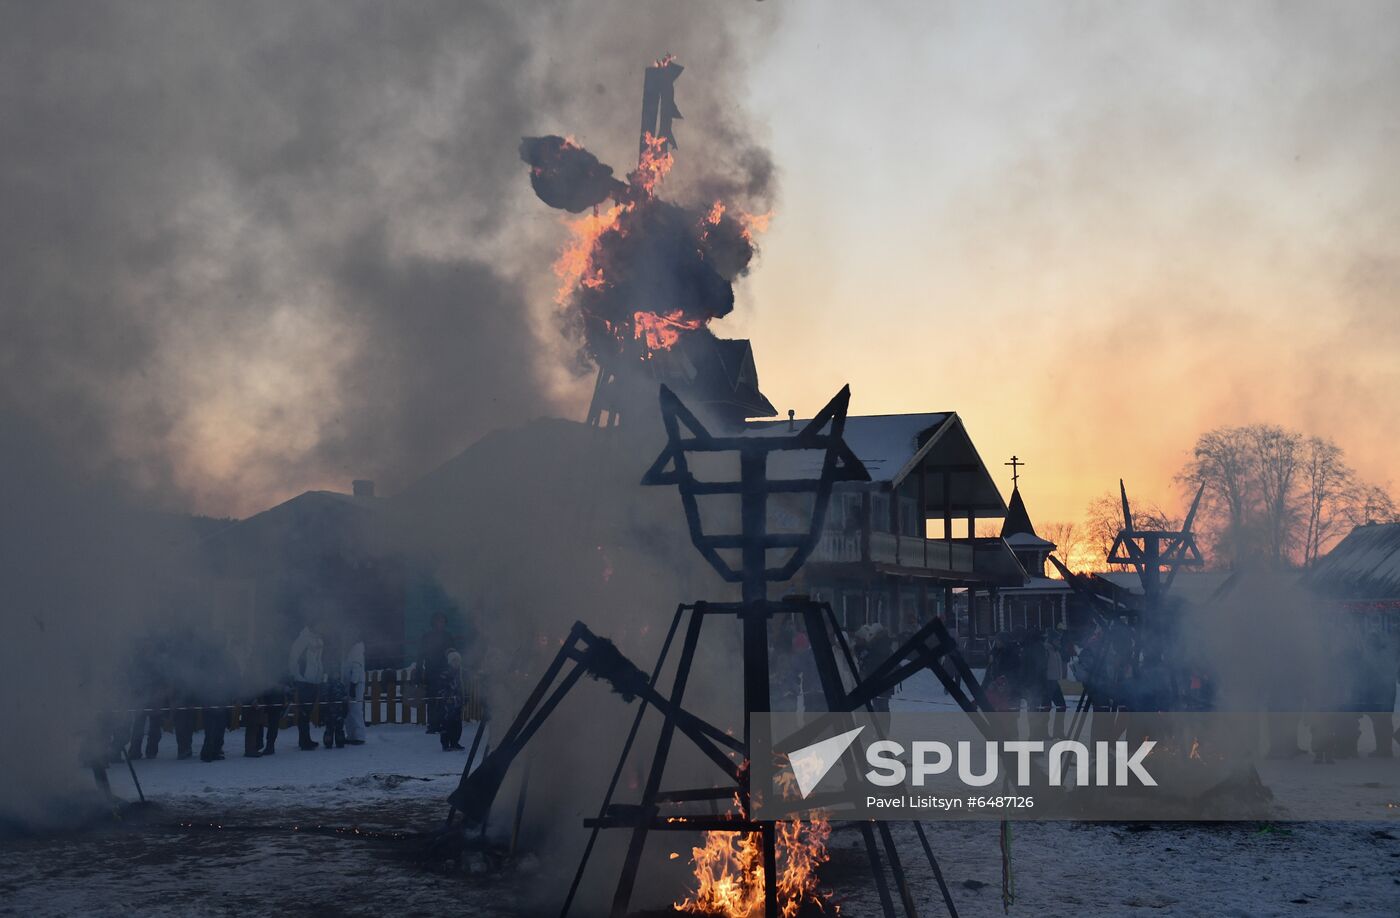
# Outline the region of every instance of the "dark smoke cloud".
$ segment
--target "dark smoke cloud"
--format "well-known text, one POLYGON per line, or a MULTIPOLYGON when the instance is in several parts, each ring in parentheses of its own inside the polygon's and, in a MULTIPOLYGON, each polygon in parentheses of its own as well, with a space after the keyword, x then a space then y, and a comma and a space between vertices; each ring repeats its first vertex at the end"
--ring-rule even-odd
POLYGON ((696 157, 719 173, 736 157, 751 164, 729 182, 767 194, 771 169, 730 102, 737 67, 734 31, 715 12, 679 5, 648 6, 645 18, 628 4, 368 3, 7 4, 0 13, 0 399, 3 406, 39 420, 67 449, 132 481, 208 512, 248 513, 308 486, 343 485, 351 475, 379 477, 389 491, 501 424, 570 407, 570 377, 559 374, 557 326, 543 319, 538 275, 547 275, 557 228, 520 206, 528 184, 517 159, 519 137, 564 120, 624 151, 635 144, 636 98, 644 65, 663 50, 689 51, 697 61, 683 93, 696 157))
MULTIPOLYGON (((683 95, 688 116, 682 182, 737 186, 756 199, 771 194, 772 169, 733 101, 744 56, 737 28, 708 5, 599 3, 525 5, 501 0, 403 5, 327 2, 221 4, 184 0, 124 5, 0 4, 0 474, 3 670, 15 685, 43 687, 44 706, 17 692, 0 708, 0 730, 23 738, 0 761, 12 782, 0 797, 0 818, 37 816, 54 796, 84 785, 74 746, 102 709, 124 702, 134 640, 194 621, 213 645, 226 638, 182 591, 200 579, 202 521, 147 510, 153 505, 242 516, 311 486, 346 487, 351 476, 377 477, 390 493, 491 431, 573 406, 586 387, 566 364, 579 345, 559 337, 549 268, 565 233, 534 198, 517 152, 520 137, 557 130, 587 131, 621 164, 635 156, 637 101, 644 66, 669 49, 695 63, 683 95), (737 159, 751 164, 721 180, 737 159)), ((531 613, 524 599, 567 594, 568 576, 496 577, 447 557, 440 576, 466 607, 484 590, 523 635, 560 634, 554 619, 531 613)), ((538 487, 494 465, 482 487, 513 497, 538 487)), ((594 567, 572 557, 569 578, 595 570, 602 548, 569 541, 594 567)), ((543 503, 546 528, 579 509, 543 503)), ((522 563, 531 547, 514 538, 497 548, 522 563)), ((619 586, 612 607, 632 608, 619 586)), ((639 473, 627 465, 627 495, 639 473)))

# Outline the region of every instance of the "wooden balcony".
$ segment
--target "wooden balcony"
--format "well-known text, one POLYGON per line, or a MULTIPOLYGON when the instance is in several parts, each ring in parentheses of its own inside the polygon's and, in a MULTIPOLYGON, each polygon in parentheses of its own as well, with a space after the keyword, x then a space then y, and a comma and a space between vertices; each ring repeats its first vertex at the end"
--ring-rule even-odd
POLYGON ((824 532, 810 560, 814 562, 839 563, 858 563, 865 561, 911 568, 970 573, 974 571, 974 546, 966 542, 934 540, 877 531, 870 532, 870 555, 868 559, 862 557, 861 534, 828 530, 824 532))

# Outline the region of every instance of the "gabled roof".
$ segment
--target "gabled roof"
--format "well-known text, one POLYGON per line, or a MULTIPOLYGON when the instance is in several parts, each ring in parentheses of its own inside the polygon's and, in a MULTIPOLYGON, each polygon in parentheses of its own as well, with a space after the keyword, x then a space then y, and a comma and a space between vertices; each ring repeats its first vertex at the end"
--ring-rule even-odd
POLYGON ((1400 599, 1400 523, 1357 526, 1306 574, 1305 583, 1314 590, 1336 598, 1353 599, 1400 599))
POLYGON ((687 398, 702 404, 720 407, 741 417, 771 417, 778 412, 760 390, 756 365, 750 340, 719 338, 704 328, 682 336, 679 346, 667 354, 675 364, 680 357, 690 366, 680 369, 680 376, 664 380, 687 398))
MULTIPOLYGON (((1007 507, 956 412, 860 416, 848 416, 843 437, 869 472, 872 482, 896 487, 922 468, 932 479, 925 491, 925 514, 935 517, 944 511, 942 476, 948 476, 954 516, 962 519, 969 510, 981 517, 1002 517, 1007 507)), ((798 478, 813 477, 819 473, 823 454, 815 451, 773 453, 769 458, 771 478, 798 478)), ((752 421, 744 426, 749 434, 781 436, 802 427, 807 421, 784 421, 752 421)), ((912 485, 904 494, 911 497, 915 489, 912 485)))

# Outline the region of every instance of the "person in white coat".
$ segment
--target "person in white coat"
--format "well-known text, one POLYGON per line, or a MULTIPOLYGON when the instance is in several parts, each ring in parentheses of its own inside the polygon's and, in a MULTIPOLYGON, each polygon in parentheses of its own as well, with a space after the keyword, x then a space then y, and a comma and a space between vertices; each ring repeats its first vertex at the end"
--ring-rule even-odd
POLYGON ((296 691, 296 717, 299 739, 299 745, 302 750, 314 750, 320 745, 310 738, 310 721, 312 710, 319 699, 320 686, 324 676, 323 653, 325 640, 312 623, 308 622, 294 642, 289 652, 289 669, 296 691))
POLYGON ((366 739, 366 730, 364 716, 364 704, 366 684, 365 651, 363 640, 355 638, 345 656, 345 677, 348 688, 349 709, 345 721, 345 742, 351 745, 362 745, 366 739))

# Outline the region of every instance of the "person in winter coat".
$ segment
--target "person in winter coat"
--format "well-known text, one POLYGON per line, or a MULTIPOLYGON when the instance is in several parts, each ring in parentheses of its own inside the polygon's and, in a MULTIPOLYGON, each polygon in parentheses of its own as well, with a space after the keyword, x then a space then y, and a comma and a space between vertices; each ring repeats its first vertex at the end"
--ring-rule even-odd
POLYGON ((446 666, 438 670, 431 688, 435 696, 440 699, 440 743, 444 751, 464 749, 460 742, 462 730, 462 711, 464 696, 461 674, 461 656, 454 650, 449 649, 445 654, 446 666))
MULTIPOLYGON (((867 677, 887 661, 894 652, 895 647, 887 629, 880 622, 872 622, 857 630, 857 646, 856 650, 857 662, 863 676, 867 677)), ((872 699, 871 704, 875 711, 888 712, 893 688, 872 699)))
POLYGON ((149 637, 138 647, 134 660, 130 680, 136 696, 136 708, 131 725, 127 753, 128 758, 135 760, 143 758, 141 740, 145 740, 144 758, 156 759, 162 734, 162 719, 168 704, 165 651, 157 639, 149 637))
POLYGON ((1367 636, 1362 649, 1360 703, 1358 709, 1369 714, 1375 740, 1375 748, 1371 753, 1372 757, 1388 758, 1393 757, 1392 745, 1396 739, 1392 716, 1397 696, 1397 665, 1395 648, 1388 635, 1374 633, 1367 636))
POLYGON ((1021 670, 1019 647, 1009 634, 1002 632, 993 638, 988 651, 988 663, 983 677, 982 688, 987 700, 995 711, 1017 711, 1020 707, 1019 677, 1021 670))
POLYGON ((277 685, 249 698, 245 704, 245 757, 259 757, 275 754, 275 745, 280 726, 280 721, 286 706, 286 690, 284 686, 277 685))
POLYGON ((177 628, 169 637, 166 661, 166 675, 170 689, 173 727, 177 748, 177 759, 184 760, 194 756, 193 740, 201 709, 207 702, 206 669, 208 652, 206 639, 187 628, 177 628))
MULTIPOLYGON (((1038 713, 1048 711, 1048 700, 1045 695, 1046 685, 1045 675, 1048 668, 1047 651, 1042 632, 1029 628, 1022 631, 1013 639, 1020 649, 1019 672, 1016 679, 1018 696, 1025 699, 1027 711, 1038 713)), ((1047 718, 1035 718, 1032 722, 1040 724, 1047 718)))
POLYGON ((364 706, 366 685, 365 650, 363 641, 355 638, 346 654, 344 675, 348 690, 348 708, 344 728, 345 742, 351 745, 363 745, 366 739, 366 730, 364 718, 364 706))
POLYGON ((325 749, 345 747, 344 723, 348 705, 348 689, 342 677, 343 669, 340 656, 340 640, 326 642, 322 658, 324 674, 320 695, 321 723, 324 729, 322 742, 325 749))
POLYGON ((348 697, 346 683, 336 675, 327 674, 321 693, 321 718, 324 731, 322 742, 326 749, 343 748, 346 744, 345 722, 348 697))
POLYGON ((204 645, 199 660, 199 668, 202 678, 198 693, 201 701, 204 739, 200 754, 201 761, 208 763, 224 759, 224 741, 235 691, 236 675, 234 662, 224 647, 208 640, 204 645))
POLYGON ((318 629, 308 622, 303 628, 291 647, 289 655, 289 668, 296 695, 296 718, 300 749, 305 750, 317 749, 318 744, 311 739, 310 730, 311 713, 319 698, 320 687, 325 675, 323 664, 324 640, 318 629))
POLYGON ((1045 662, 1044 687, 1041 698, 1041 710, 1047 713, 1046 724, 1046 739, 1059 735, 1056 728, 1056 712, 1058 712, 1061 732, 1066 728, 1065 717, 1067 706, 1061 683, 1065 677, 1066 661, 1063 651, 1063 632, 1056 630, 1049 630, 1046 635, 1044 643, 1046 657, 1045 662))
POLYGON ((430 630, 423 635, 420 646, 418 669, 422 683, 430 691, 427 706, 427 733, 437 733, 440 729, 444 704, 432 689, 447 667, 446 653, 455 645, 455 638, 447 631, 447 616, 441 611, 432 614, 430 630))

